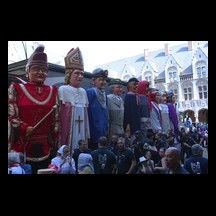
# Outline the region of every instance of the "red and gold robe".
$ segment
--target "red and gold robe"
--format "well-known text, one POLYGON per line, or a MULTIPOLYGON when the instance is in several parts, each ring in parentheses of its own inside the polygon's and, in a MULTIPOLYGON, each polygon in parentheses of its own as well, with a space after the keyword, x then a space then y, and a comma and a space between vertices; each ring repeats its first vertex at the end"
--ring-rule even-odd
POLYGON ((39 88, 37 85, 29 83, 22 84, 18 83, 11 83, 8 92, 8 113, 9 135, 8 144, 9 150, 14 150, 18 152, 24 152, 26 155, 26 160, 36 162, 42 161, 48 158, 51 150, 57 142, 59 137, 59 115, 58 106, 51 113, 33 132, 29 137, 26 137, 26 129, 29 125, 34 127, 50 110, 52 110, 54 105, 58 104, 58 100, 57 87, 53 86, 41 85, 39 88))

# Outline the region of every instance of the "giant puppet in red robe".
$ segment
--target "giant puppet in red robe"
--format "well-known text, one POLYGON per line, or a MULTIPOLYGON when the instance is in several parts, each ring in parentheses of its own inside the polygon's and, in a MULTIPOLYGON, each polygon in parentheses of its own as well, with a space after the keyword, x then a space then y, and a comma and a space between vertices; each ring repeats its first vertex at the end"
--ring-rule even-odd
POLYGON ((54 86, 43 85, 47 75, 48 71, 47 56, 44 52, 44 45, 39 45, 35 50, 28 60, 26 67, 27 76, 30 80, 26 83, 18 83, 12 82, 8 90, 8 117, 9 131, 8 150, 14 150, 18 152, 24 152, 26 156, 26 161, 32 164, 33 172, 35 174, 39 168, 48 168, 50 152, 54 145, 58 145, 59 122, 58 119, 58 99, 57 88, 54 86))

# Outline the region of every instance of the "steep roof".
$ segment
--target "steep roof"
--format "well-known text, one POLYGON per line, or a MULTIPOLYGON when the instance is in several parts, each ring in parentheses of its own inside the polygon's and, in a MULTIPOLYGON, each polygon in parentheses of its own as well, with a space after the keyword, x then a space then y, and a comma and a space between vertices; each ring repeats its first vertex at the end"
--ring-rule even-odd
MULTIPOLYGON (((98 66, 98 67, 107 68, 110 70, 115 71, 119 74, 120 78, 126 63, 128 68, 133 68, 135 71, 135 77, 139 77, 142 70, 144 64, 145 64, 147 60, 152 67, 154 71, 158 72, 157 80, 158 79, 166 78, 165 77, 165 67, 168 56, 165 56, 165 52, 164 48, 159 50, 151 51, 148 53, 148 57, 146 60, 143 53, 141 54, 121 59, 98 66)), ((193 48, 190 52, 188 49, 188 43, 186 43, 174 46, 170 46, 171 51, 171 55, 173 58, 177 63, 182 70, 182 75, 184 75, 192 73, 192 65, 191 65, 194 54, 196 51, 198 47, 202 50, 204 54, 208 57, 208 41, 193 41, 193 48)))

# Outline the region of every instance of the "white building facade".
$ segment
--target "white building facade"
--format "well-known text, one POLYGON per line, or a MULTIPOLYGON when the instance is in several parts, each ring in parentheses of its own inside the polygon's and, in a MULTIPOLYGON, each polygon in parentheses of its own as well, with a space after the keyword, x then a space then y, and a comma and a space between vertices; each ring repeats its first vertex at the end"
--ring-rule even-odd
POLYGON ((109 70, 109 76, 115 78, 119 78, 124 81, 127 81, 130 77, 135 77, 141 80, 149 80, 152 88, 156 88, 160 90, 172 90, 176 97, 176 106, 180 114, 180 121, 183 122, 185 115, 189 115, 194 123, 201 122, 208 123, 208 41, 188 41, 188 43, 171 47, 169 47, 169 44, 165 44, 164 49, 148 52, 148 50, 144 49, 144 53, 139 55, 97 66, 109 70))

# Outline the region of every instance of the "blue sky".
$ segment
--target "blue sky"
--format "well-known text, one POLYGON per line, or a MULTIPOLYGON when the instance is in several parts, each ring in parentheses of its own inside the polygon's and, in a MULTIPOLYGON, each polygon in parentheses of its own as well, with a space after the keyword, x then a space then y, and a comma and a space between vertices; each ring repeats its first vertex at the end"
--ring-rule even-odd
MULTIPOLYGON (((149 49, 147 50, 152 51, 164 48, 164 44, 169 43, 170 46, 175 46, 175 45, 187 43, 187 41, 34 41, 45 45, 45 51, 48 56, 48 61, 51 63, 55 63, 62 60, 63 58, 69 51, 72 47, 73 48, 79 47, 83 55, 84 62, 84 66, 85 70, 90 72, 94 70, 98 65, 105 64, 117 60, 144 53, 144 49, 149 49)), ((18 47, 17 49, 24 60, 25 57, 21 41, 17 41, 18 47)), ((28 52, 28 57, 33 51, 31 47, 33 45, 33 41, 24 41, 27 45, 29 47, 28 52)), ((62 62, 62 66, 64 64, 63 60, 62 62)))

